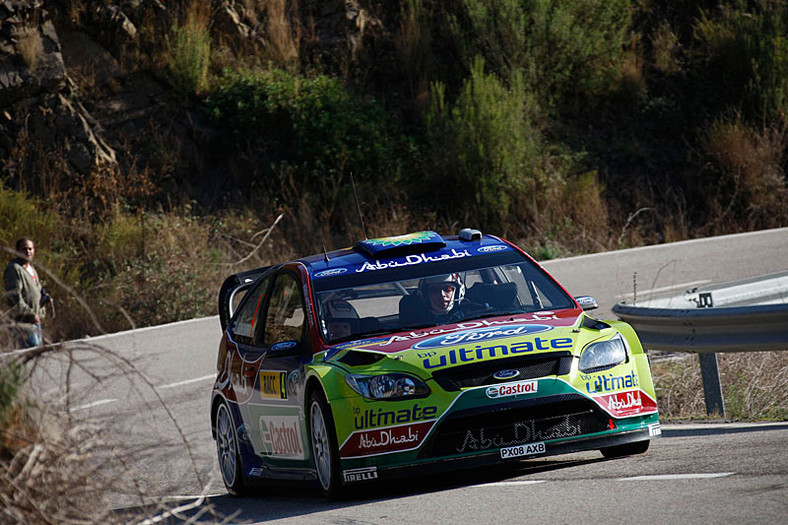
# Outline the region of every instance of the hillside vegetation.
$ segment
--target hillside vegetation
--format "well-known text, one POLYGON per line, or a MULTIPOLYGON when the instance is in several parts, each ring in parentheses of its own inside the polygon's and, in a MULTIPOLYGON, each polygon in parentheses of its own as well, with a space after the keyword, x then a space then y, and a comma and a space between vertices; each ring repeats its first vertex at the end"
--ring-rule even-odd
MULTIPOLYGON (((9 247, 21 234, 34 237, 49 289, 57 297, 58 315, 46 325, 50 339, 70 338, 216 313, 216 290, 227 273, 348 244, 363 235, 352 188, 355 184, 368 236, 378 236, 430 228, 447 234, 468 225, 511 238, 539 259, 786 225, 788 217, 785 170, 788 76, 788 4, 769 1, 676 2, 669 0, 404 0, 387 2, 287 0, 136 2, 106 2, 94 10, 85 0, 51 0, 40 4, 55 26, 74 95, 96 121, 95 131, 114 153, 116 163, 78 172, 72 157, 36 136, 34 123, 47 109, 7 107, 0 150, 0 244, 9 247), (107 9, 136 28, 132 38, 106 28, 107 9), (127 101, 145 98, 149 103, 140 111, 127 101)), ((32 38, 24 61, 33 69, 41 42, 32 38)))
MULTIPOLYGON (((505 236, 541 259, 781 226, 788 224, 786 178, 788 134, 788 3, 766 0, 253 0, 1 0, 0 9, 0 245, 9 259, 15 239, 30 235, 37 244, 36 266, 57 307, 43 325, 49 342, 216 314, 217 289, 228 274, 350 244, 366 233, 372 237, 429 229, 448 234, 469 226, 505 236)), ((88 344, 84 361, 56 345, 0 362, 0 521, 15 523, 126 523, 129 518, 112 510, 114 493, 146 493, 120 454, 124 476, 115 476, 102 459, 104 431, 75 423, 67 407, 61 415, 22 394, 39 353, 56 354, 102 383, 89 369, 95 355, 108 355, 121 374, 138 374, 125 358, 88 344)), ((721 355, 720 368, 729 418, 767 420, 788 418, 788 351, 721 355)), ((653 363, 661 419, 705 417, 700 376, 694 355, 653 363)), ((182 516, 156 506, 143 509, 151 523, 182 516)), ((6 323, 0 322, 0 353, 13 347, 6 323)))

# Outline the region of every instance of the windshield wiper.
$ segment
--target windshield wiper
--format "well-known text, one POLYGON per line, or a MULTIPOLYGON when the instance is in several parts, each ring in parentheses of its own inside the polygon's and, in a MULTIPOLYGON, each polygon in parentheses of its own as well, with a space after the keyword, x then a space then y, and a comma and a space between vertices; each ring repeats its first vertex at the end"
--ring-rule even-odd
POLYGON ((423 323, 412 325, 400 327, 397 328, 393 331, 400 332, 412 330, 416 330, 438 326, 437 322, 433 322, 429 323, 423 323))
POLYGON ((524 313, 526 313, 526 310, 522 310, 511 311, 503 310, 487 311, 482 313, 478 315, 471 315, 466 318, 466 320, 470 320, 483 319, 493 317, 512 316, 524 313))

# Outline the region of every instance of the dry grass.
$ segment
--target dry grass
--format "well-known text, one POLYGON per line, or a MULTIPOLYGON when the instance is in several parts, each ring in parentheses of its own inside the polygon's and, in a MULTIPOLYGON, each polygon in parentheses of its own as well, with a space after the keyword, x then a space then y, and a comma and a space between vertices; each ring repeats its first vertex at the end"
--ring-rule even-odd
POLYGON ((246 1, 250 6, 250 10, 256 12, 255 17, 265 21, 265 32, 271 58, 275 63, 284 64, 297 64, 299 59, 299 43, 301 39, 301 29, 298 20, 298 2, 287 0, 257 0, 253 2, 246 1))
POLYGON ((657 29, 651 40, 653 56, 653 65, 659 71, 666 74, 670 74, 678 72, 681 67, 678 59, 678 55, 681 50, 681 46, 678 37, 672 29, 668 21, 663 21, 657 29))
MULTIPOLYGON (((88 344, 74 344, 67 346, 49 346, 14 355, 0 353, 0 364, 6 367, 12 358, 23 364, 31 373, 25 395, 19 397, 13 405, 12 416, 0 429, 0 442, 3 454, 0 458, 0 522, 9 524, 118 523, 154 523, 167 519, 168 523, 187 521, 185 515, 173 513, 176 504, 163 503, 160 495, 150 489, 146 474, 133 465, 142 458, 155 456, 170 445, 161 438, 163 430, 154 433, 160 438, 138 444, 131 433, 120 430, 126 422, 119 416, 90 416, 76 407, 86 393, 110 382, 128 390, 127 398, 148 398, 147 411, 152 410, 152 404, 159 404, 158 412, 164 413, 182 450, 190 459, 196 484, 207 486, 196 465, 191 446, 174 415, 147 378, 126 358, 99 346, 88 344), (126 510, 120 511, 116 508, 121 501, 126 510)), ((192 519, 218 523, 222 521, 200 497, 183 508, 192 519)), ((179 476, 179 483, 186 483, 184 476, 179 476)))
POLYGON ((737 228, 744 229, 756 229, 781 226, 788 217, 784 204, 788 198, 783 167, 786 143, 785 131, 776 126, 760 130, 753 129, 738 116, 732 119, 720 119, 714 122, 702 138, 704 152, 710 160, 709 166, 710 176, 714 178, 715 189, 708 194, 716 200, 710 204, 716 209, 716 218, 712 220, 713 233, 726 233, 737 228))
POLYGON ((38 59, 43 53, 43 45, 40 33, 35 27, 31 28, 26 28, 19 33, 18 40, 18 48, 26 65, 31 71, 35 71, 38 63, 38 59))
MULTIPOLYGON (((748 421, 765 420, 788 420, 788 352, 718 353, 718 363, 727 419, 748 421)), ((698 357, 693 354, 675 354, 674 359, 654 361, 653 366, 654 378, 661 417, 665 419, 703 419, 707 417, 698 357)))

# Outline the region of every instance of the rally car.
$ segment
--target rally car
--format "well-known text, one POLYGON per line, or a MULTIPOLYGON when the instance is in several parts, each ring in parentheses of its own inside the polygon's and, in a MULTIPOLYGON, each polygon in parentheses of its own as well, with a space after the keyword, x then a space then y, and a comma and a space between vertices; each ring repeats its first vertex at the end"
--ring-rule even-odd
POLYGON ((514 243, 465 228, 453 237, 428 231, 356 242, 352 247, 229 276, 219 292, 219 306, 222 329, 210 414, 222 478, 230 494, 244 494, 264 480, 305 480, 319 486, 328 497, 337 497, 351 486, 404 475, 487 465, 584 450, 599 450, 606 458, 646 452, 651 438, 660 434, 657 405, 648 359, 633 329, 624 322, 596 320, 585 312, 597 306, 592 297, 573 298, 542 267, 514 243))

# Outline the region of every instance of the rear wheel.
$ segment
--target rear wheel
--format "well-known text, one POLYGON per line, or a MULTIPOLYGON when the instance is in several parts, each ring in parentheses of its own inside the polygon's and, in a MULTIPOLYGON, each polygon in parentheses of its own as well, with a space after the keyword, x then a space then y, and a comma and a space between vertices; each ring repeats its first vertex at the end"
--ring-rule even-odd
POLYGON ((333 419, 329 406, 321 392, 316 389, 310 394, 309 416, 312 452, 319 481, 323 492, 326 497, 333 499, 340 498, 342 487, 340 476, 340 464, 333 419))
POLYGON ((615 458, 645 453, 648 449, 650 444, 650 440, 644 440, 611 447, 599 449, 605 458, 615 458))
POLYGON ((219 465, 224 483, 229 493, 236 496, 246 494, 246 488, 243 477, 243 467, 241 462, 235 426, 228 407, 223 401, 217 408, 215 420, 216 424, 215 433, 219 465))

